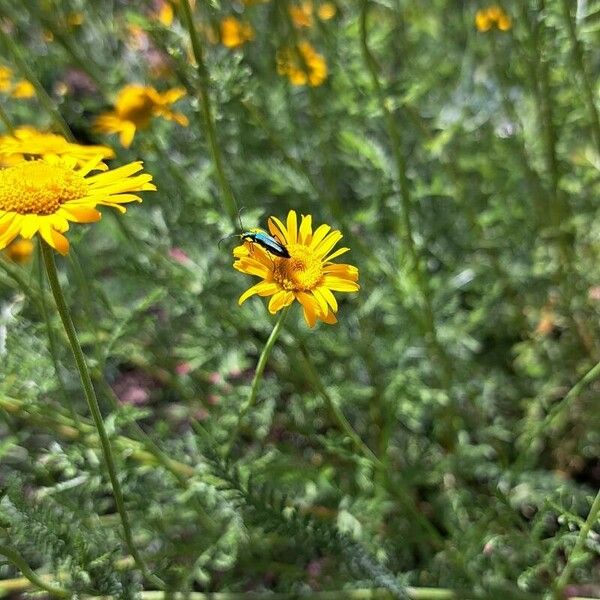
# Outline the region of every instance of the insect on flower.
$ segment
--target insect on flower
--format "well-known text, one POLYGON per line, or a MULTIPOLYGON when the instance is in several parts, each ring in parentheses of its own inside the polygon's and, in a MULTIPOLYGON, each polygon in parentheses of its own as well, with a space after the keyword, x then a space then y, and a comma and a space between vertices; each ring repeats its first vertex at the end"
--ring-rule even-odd
POLYGON ((242 241, 246 241, 250 243, 255 243, 271 254, 281 258, 290 258, 290 255, 287 249, 283 243, 273 236, 258 228, 254 228, 239 234, 234 234, 227 236, 219 241, 219 244, 226 239, 233 237, 239 237, 242 241))

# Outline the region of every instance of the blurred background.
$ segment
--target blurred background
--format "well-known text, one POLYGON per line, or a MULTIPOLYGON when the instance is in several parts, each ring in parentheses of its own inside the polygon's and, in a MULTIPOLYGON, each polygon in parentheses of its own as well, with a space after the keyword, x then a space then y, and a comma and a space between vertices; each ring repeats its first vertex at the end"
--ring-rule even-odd
MULTIPOLYGON (((336 0, 153 1, 3 0, 0 9, 0 166, 11 166, 6 141, 24 127, 114 149, 111 168, 140 159, 159 189, 122 216, 106 210, 100 224, 71 227, 69 256, 56 259, 113 445, 136 546, 170 592, 222 592, 221 600, 264 597, 351 598, 600 598, 600 543, 596 495, 600 481, 600 327, 599 221, 600 125, 598 106, 600 3, 590 0, 508 1, 500 5, 450 0, 336 0), (298 305, 293 306, 230 455, 225 455, 274 320, 258 296, 238 307, 238 298, 255 280, 232 269, 235 238, 221 238, 286 216, 290 208, 341 231, 351 251, 342 260, 359 267, 361 291, 339 296, 338 324, 307 328, 298 305)), ((3 549, 15 553, 44 581, 57 583, 72 596, 163 597, 135 567, 126 546, 77 372, 41 270, 38 247, 20 240, 0 256, 0 594, 16 598, 40 588, 3 549)))

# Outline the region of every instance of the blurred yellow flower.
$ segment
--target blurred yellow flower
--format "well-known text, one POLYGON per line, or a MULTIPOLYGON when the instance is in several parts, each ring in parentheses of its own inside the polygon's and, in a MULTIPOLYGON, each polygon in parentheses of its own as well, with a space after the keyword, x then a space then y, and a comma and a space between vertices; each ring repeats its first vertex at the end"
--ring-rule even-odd
POLYGON ((108 172, 99 155, 81 167, 73 157, 61 158, 54 156, 39 160, 23 161, 17 165, 0 170, 0 249, 5 248, 18 236, 29 239, 38 234, 52 247, 62 254, 68 253, 69 243, 63 233, 69 229, 69 222, 86 223, 98 221, 102 215, 95 207, 102 205, 113 207, 122 212, 126 210, 123 204, 141 200, 136 192, 156 190, 150 174, 138 174, 143 168, 141 162, 134 162, 108 172), (107 171, 89 176, 90 172, 96 170, 107 171))
POLYGON ((136 130, 146 128, 153 117, 160 117, 177 122, 180 126, 188 126, 188 118, 181 113, 172 111, 169 107, 183 97, 186 93, 183 88, 174 88, 162 93, 157 91, 154 87, 135 84, 123 86, 118 95, 115 104, 115 110, 98 116, 95 121, 94 126, 95 131, 111 134, 118 133, 121 144, 127 148, 132 144, 136 130))
POLYGON ((337 9, 335 5, 331 2, 325 2, 320 4, 317 12, 319 19, 326 21, 332 19, 337 13, 337 9))
POLYGON ((21 80, 16 82, 13 88, 11 93, 12 97, 16 98, 23 99, 31 98, 35 96, 35 88, 29 81, 25 80, 21 80))
POLYGON ((311 0, 307 0, 299 4, 289 5, 289 13, 293 23, 297 28, 306 27, 311 27, 313 23, 313 5, 311 0))
POLYGON ((114 152, 110 147, 97 145, 86 146, 70 142, 61 135, 41 132, 31 127, 19 127, 10 135, 0 136, 0 160, 6 163, 6 159, 12 159, 16 157, 22 160, 25 156, 29 158, 37 158, 53 156, 74 158, 79 166, 98 156, 102 159, 114 158, 114 152))
POLYGON ((167 0, 159 0, 155 3, 157 6, 156 10, 151 15, 158 20, 162 24, 166 27, 170 27, 174 20, 174 12, 172 4, 167 0))
POLYGON ((84 13, 77 11, 73 11, 68 14, 66 18, 67 25, 72 28, 82 25, 84 21, 84 13))
POLYGON ((12 78, 13 74, 11 69, 8 67, 0 65, 0 92, 9 92, 12 87, 12 78))
POLYGON ((328 225, 321 225, 313 232, 311 215, 303 216, 298 228, 296 211, 290 210, 285 225, 274 216, 268 220, 269 232, 287 248, 290 258, 282 258, 272 255, 256 244, 246 242, 234 249, 234 268, 243 273, 260 277, 262 281, 249 288, 239 299, 239 305, 255 294, 271 297, 268 307, 270 313, 274 314, 296 300, 302 305, 305 321, 312 328, 318 319, 329 324, 336 323, 337 302, 332 292, 354 292, 359 290, 358 269, 352 265, 331 263, 333 259, 347 252, 350 248, 341 248, 332 252, 334 246, 342 239, 342 234, 328 225))
POLYGON ((304 85, 308 84, 314 87, 319 86, 327 79, 327 64, 323 56, 317 53, 311 44, 307 41, 302 41, 295 47, 285 47, 280 49, 277 53, 277 72, 281 75, 287 76, 293 85, 304 85))
POLYGON ((511 17, 498 5, 492 5, 484 9, 480 9, 476 12, 475 19, 475 24, 478 31, 483 32, 489 31, 493 28, 503 31, 507 31, 511 29, 512 25, 511 17))
POLYGON ((32 256, 34 245, 31 240, 22 238, 12 242, 5 250, 5 256, 11 261, 20 264, 28 262, 32 256))
POLYGON ((236 48, 253 39, 254 39, 254 31, 252 27, 249 23, 243 22, 232 16, 228 16, 223 19, 220 24, 220 31, 221 41, 223 45, 229 48, 236 48))

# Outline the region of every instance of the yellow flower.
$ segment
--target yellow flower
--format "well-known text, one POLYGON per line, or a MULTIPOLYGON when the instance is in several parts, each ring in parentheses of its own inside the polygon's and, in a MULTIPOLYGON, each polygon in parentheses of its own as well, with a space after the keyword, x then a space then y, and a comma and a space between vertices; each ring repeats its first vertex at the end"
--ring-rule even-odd
POLYGON ((51 246, 63 255, 69 252, 69 242, 63 234, 69 229, 69 222, 86 223, 98 221, 102 215, 95 207, 102 205, 112 207, 125 213, 124 203, 141 200, 135 192, 156 189, 149 174, 138 174, 143 168, 141 162, 134 162, 110 171, 101 161, 101 157, 97 156, 83 165, 78 165, 76 158, 51 156, 40 160, 24 161, 14 166, 0 170, 0 249, 6 248, 18 235, 30 240, 35 234, 39 235, 51 246), (95 170, 107 171, 92 175, 88 173, 95 170))
POLYGON ((336 323, 337 302, 332 292, 354 292, 359 290, 358 269, 350 264, 338 264, 330 262, 350 249, 342 248, 332 252, 334 246, 341 240, 342 234, 328 225, 322 224, 313 232, 311 215, 302 216, 299 228, 296 212, 292 210, 288 213, 286 226, 274 216, 268 220, 270 233, 284 244, 291 258, 282 258, 272 255, 256 244, 246 242, 234 249, 234 268, 241 272, 260 277, 261 281, 247 290, 239 299, 240 305, 252 295, 271 296, 268 307, 272 315, 296 300, 302 305, 305 321, 312 328, 318 319, 329 324, 336 323))
POLYGON ((84 20, 84 15, 82 12, 74 11, 68 14, 66 18, 67 25, 72 28, 77 27, 83 24, 84 20))
POLYGON ((114 153, 111 148, 98 145, 86 146, 70 142, 60 135, 41 132, 31 127, 20 127, 15 130, 13 135, 0 136, 0 158, 4 163, 6 158, 42 157, 54 156, 71 157, 75 159, 80 166, 99 155, 101 159, 108 159, 114 157, 114 153))
POLYGON ((318 54, 309 42, 305 41, 301 41, 295 48, 287 47, 281 48, 277 54, 277 72, 281 75, 287 76, 293 85, 304 85, 308 84, 314 87, 321 85, 327 79, 327 65, 325 60, 322 55, 318 54))
POLYGON ((21 239, 14 240, 5 250, 5 254, 10 261, 20 264, 26 263, 32 256, 34 245, 32 241, 28 239, 21 239))
POLYGON ((20 80, 16 82, 12 90, 11 94, 13 98, 24 99, 31 98, 35 96, 35 88, 29 81, 25 80, 20 80))
POLYGON ((324 2, 319 6, 318 11, 318 16, 320 20, 326 21, 332 19, 336 15, 337 11, 335 4, 331 2, 324 2))
POLYGON ((223 45, 229 48, 235 48, 240 46, 250 40, 254 39, 254 31, 252 27, 249 23, 242 22, 235 17, 231 16, 227 16, 221 21, 220 26, 221 41, 223 45))
POLYGON ((492 5, 484 9, 480 9, 476 12, 475 19, 475 24, 478 31, 483 32, 489 31, 494 27, 502 31, 508 31, 512 26, 512 21, 509 15, 498 5, 492 5))
POLYGON ((166 27, 170 27, 172 25, 174 18, 174 14, 173 7, 168 0, 159 0, 158 5, 158 9, 153 13, 153 17, 166 27))
POLYGON ((101 115, 96 118, 94 126, 95 130, 104 133, 119 133, 120 141, 124 147, 128 148, 132 143, 136 130, 146 128, 153 117, 160 117, 177 122, 180 126, 188 126, 188 120, 185 115, 171 110, 170 106, 183 97, 186 91, 182 88, 173 88, 163 93, 159 92, 153 87, 136 84, 125 85, 120 91, 115 102, 115 110, 101 115))
POLYGON ((289 5, 289 13, 293 23, 297 28, 306 27, 311 27, 313 23, 313 6, 311 0, 307 0, 298 5, 289 5))
POLYGON ((7 67, 0 65, 0 92, 9 92, 12 87, 12 83, 11 82, 13 74, 11 69, 7 67))

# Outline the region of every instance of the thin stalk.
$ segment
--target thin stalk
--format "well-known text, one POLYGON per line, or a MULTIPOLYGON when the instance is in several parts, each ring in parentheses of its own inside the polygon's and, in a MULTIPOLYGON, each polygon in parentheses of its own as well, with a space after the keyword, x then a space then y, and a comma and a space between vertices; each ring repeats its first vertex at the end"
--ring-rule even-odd
POLYGON ((247 400, 243 407, 241 408, 237 422, 229 442, 226 454, 229 455, 233 449, 241 428, 243 420, 247 414, 254 405, 256 401, 259 385, 265 368, 275 343, 281 332, 285 320, 289 312, 290 308, 289 306, 280 311, 280 314, 263 349, 259 358, 251 386, 250 392, 247 400))
POLYGON ((383 463, 362 439, 356 431, 354 430, 338 405, 333 399, 323 384, 310 358, 310 355, 302 342, 300 342, 300 350, 305 362, 306 371, 313 386, 321 396, 325 402, 332 418, 341 431, 349 437, 358 451, 378 468, 383 468, 383 463))
POLYGON ((420 524, 430 535, 436 545, 440 545, 441 540, 438 532, 416 507, 410 493, 403 484, 392 481, 389 469, 385 461, 385 457, 378 457, 362 439, 352 426, 341 409, 333 399, 322 382, 321 378, 312 361, 309 353, 303 342, 299 342, 299 347, 305 363, 307 373, 311 383, 324 400, 333 420, 340 430, 350 438, 356 448, 374 467, 382 476, 386 486, 391 489, 401 505, 410 515, 410 517, 420 524))
MULTIPOLYGON (((0 544, 0 555, 4 556, 8 561, 21 571, 25 578, 34 586, 49 593, 51 596, 62 598, 72 598, 72 593, 63 588, 49 584, 36 574, 29 566, 22 556, 10 547, 0 544)), ((0 591, 2 587, 0 584, 0 591)))
POLYGON ((65 383, 60 370, 60 361, 57 344, 47 306, 44 291, 44 268, 41 256, 42 239, 38 237, 39 241, 40 254, 38 257, 38 284, 41 291, 41 306, 48 340, 49 350, 55 373, 64 402, 67 404, 70 415, 77 428, 80 429, 80 425, 79 416, 74 408, 72 399, 68 394, 65 383))
POLYGON ((4 109, 1 103, 0 104, 0 120, 6 129, 9 134, 14 134, 14 129, 10 119, 8 115, 4 109))
POLYGON ((452 379, 452 369, 448 358, 439 341, 431 300, 432 293, 428 282, 422 268, 422 262, 415 242, 412 221, 412 202, 405 158, 402 151, 400 134, 393 116, 388 107, 383 89, 378 76, 378 65, 368 45, 367 36, 367 22, 368 0, 362 0, 360 18, 360 39, 364 61, 368 71, 379 102, 380 107, 385 119, 389 136, 396 169, 396 175, 400 193, 401 212, 398 230, 399 237, 403 240, 403 246, 410 259, 413 273, 421 297, 423 312, 426 343, 432 352, 438 359, 444 371, 444 382, 449 386, 452 379))
POLYGON ((135 546, 132 531, 125 507, 124 500, 109 439, 104 426, 103 420, 83 352, 81 348, 59 280, 52 248, 44 242, 41 247, 43 259, 51 290, 73 354, 81 379, 88 406, 98 433, 103 455, 109 476, 117 509, 119 514, 124 532, 126 544, 138 567, 147 579, 159 588, 165 587, 163 582, 149 571, 135 546))
POLYGON ((555 585, 555 597, 558 599, 564 597, 563 592, 569 582, 574 569, 576 565, 576 560, 581 554, 589 534, 591 530, 596 524, 600 518, 600 492, 599 490, 593 502, 585 522, 581 528, 575 544, 567 560, 566 564, 555 585))
POLYGON ((197 67, 198 79, 198 91, 205 131, 200 132, 207 135, 214 165, 216 170, 218 183, 227 212, 232 224, 236 225, 236 221, 238 210, 236 201, 226 176, 212 112, 211 102, 208 89, 209 85, 209 78, 207 69, 204 61, 202 43, 194 24, 192 12, 189 0, 182 0, 179 5, 182 9, 183 19, 188 30, 197 67))
POLYGON ((578 72, 581 82, 583 90, 583 95, 587 110, 593 138, 596 145, 596 150, 600 156, 600 118, 596 104, 594 90, 594 86, 590 71, 584 55, 583 46, 577 36, 576 25, 574 20, 571 15, 571 6, 574 4, 568 0, 561 0, 562 14, 565 25, 567 29, 572 49, 572 55, 575 68, 578 72))
POLYGON ((52 119, 56 128, 60 131, 65 138, 71 141, 74 139, 69 127, 56 107, 54 103, 33 71, 29 66, 23 57, 21 51, 11 37, 0 27, 0 39, 11 56, 14 63, 22 76, 32 84, 36 91, 36 96, 39 101, 52 119))

